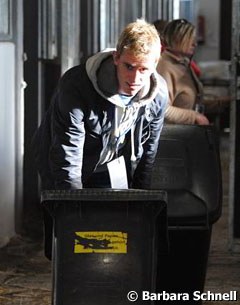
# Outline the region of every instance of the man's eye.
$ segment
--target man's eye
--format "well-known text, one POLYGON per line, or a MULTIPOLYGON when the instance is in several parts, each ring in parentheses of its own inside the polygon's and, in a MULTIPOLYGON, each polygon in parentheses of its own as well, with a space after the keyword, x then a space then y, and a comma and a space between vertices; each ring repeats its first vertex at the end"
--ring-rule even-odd
POLYGON ((140 71, 142 73, 144 73, 148 71, 148 69, 146 68, 141 68, 140 71))
POLYGON ((131 71, 135 68, 133 66, 129 64, 125 64, 126 68, 130 71, 131 71))

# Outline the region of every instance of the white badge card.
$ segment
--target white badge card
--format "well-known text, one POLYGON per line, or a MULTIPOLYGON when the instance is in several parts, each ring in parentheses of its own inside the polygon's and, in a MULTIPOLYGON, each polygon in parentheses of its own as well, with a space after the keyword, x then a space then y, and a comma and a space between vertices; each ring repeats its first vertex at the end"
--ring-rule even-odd
POLYGON ((122 156, 108 163, 107 164, 109 174, 111 183, 111 187, 117 189, 128 189, 128 185, 126 169, 124 157, 122 156))

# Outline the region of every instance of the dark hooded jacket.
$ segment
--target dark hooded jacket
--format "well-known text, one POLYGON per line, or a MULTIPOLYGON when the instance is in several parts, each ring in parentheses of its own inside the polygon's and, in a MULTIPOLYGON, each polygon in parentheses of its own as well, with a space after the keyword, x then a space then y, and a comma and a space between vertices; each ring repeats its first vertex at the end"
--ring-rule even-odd
MULTIPOLYGON (((135 117, 130 129, 126 132, 124 144, 118 154, 123 155, 125 159, 129 183, 129 187, 140 188, 149 188, 151 171, 158 146, 159 138, 163 123, 168 94, 166 83, 156 72, 151 75, 150 84, 141 90, 133 99, 130 106, 124 106, 119 99, 116 72, 112 57, 112 51, 98 52, 85 63, 72 68, 64 74, 60 81, 50 106, 43 119, 33 139, 33 148, 37 167, 41 177, 43 189, 79 189, 83 188, 100 163, 103 155, 109 148, 109 143, 116 125, 114 121, 117 109, 127 113, 129 109, 134 109, 135 117)), ((130 114, 128 119, 132 119, 130 114)))

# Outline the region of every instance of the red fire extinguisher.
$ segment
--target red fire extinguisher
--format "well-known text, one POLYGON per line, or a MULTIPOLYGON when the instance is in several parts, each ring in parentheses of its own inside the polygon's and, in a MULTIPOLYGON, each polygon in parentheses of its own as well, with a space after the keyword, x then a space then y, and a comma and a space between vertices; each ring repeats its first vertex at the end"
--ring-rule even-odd
POLYGON ((201 15, 200 14, 197 18, 197 40, 199 44, 204 44, 205 42, 205 17, 201 15))

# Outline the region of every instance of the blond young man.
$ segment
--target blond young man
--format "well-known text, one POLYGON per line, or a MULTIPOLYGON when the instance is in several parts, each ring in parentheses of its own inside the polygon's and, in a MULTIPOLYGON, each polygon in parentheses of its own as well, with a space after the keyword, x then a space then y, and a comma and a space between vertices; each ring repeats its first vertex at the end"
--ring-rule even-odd
MULTIPOLYGON (((93 187, 100 188, 149 188, 151 172, 157 149, 164 118, 164 114, 168 98, 168 90, 165 82, 156 71, 156 66, 159 59, 160 40, 155 27, 142 20, 138 20, 126 26, 119 38, 116 49, 100 52, 91 57, 84 63, 72 68, 64 74, 60 81, 52 102, 33 140, 35 155, 38 168, 42 181, 42 189, 77 189, 93 187)), ((45 233, 50 235, 51 220, 46 213, 45 218, 46 225, 45 233)), ((50 251, 45 251, 46 255, 50 257, 50 251)))

